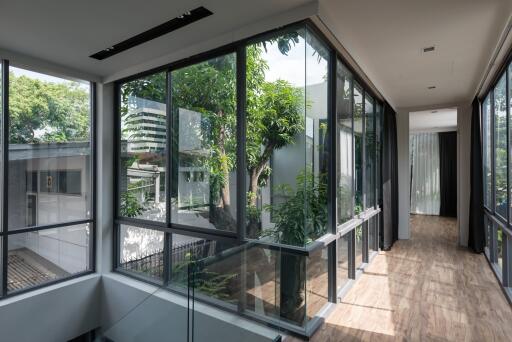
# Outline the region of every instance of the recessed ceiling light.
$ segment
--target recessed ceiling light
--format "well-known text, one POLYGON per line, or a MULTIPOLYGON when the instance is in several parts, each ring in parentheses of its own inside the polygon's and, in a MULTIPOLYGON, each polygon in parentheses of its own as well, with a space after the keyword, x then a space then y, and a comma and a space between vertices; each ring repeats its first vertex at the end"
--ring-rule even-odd
POLYGON ((429 86, 428 89, 431 90, 436 89, 436 86, 429 86))

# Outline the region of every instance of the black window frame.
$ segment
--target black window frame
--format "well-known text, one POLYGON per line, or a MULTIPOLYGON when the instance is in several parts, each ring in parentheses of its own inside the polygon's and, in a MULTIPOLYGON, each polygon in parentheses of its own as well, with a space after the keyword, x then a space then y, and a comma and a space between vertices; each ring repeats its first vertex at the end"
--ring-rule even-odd
MULTIPOLYGON (((168 256, 172 241, 172 234, 178 234, 239 244, 239 245, 252 244, 262 245, 266 248, 304 255, 309 255, 320 248, 326 248, 328 253, 329 279, 328 299, 330 303, 335 303, 340 295, 348 290, 346 286, 340 290, 336 285, 337 259, 337 242, 343 235, 350 234, 349 245, 349 279, 356 280, 361 274, 363 269, 377 253, 364 252, 363 265, 359 268, 354 264, 355 256, 355 230, 358 226, 367 227, 367 221, 374 217, 378 221, 381 216, 378 200, 375 196, 377 190, 373 189, 375 205, 367 209, 363 198, 363 212, 354 216, 355 194, 355 183, 352 188, 352 219, 338 226, 336 215, 336 191, 333 191, 336 178, 336 135, 334 131, 336 126, 336 66, 339 61, 352 75, 352 97, 355 83, 361 86, 363 133, 362 150, 363 190, 361 195, 365 196, 365 142, 364 138, 365 122, 365 99, 366 93, 373 98, 373 117, 375 130, 377 102, 384 109, 384 99, 373 91, 372 87, 358 73, 310 18, 276 28, 251 37, 222 46, 218 48, 120 79, 114 82, 114 123, 115 127, 114 140, 114 208, 113 271, 158 286, 164 286, 168 291, 178 292, 169 286, 172 266, 168 256), (160 72, 165 72, 167 76, 166 93, 167 127, 167 151, 171 151, 170 144, 172 137, 170 91, 171 73, 176 70, 231 53, 236 53, 237 133, 237 232, 234 233, 171 223, 170 212, 170 198, 171 188, 166 176, 166 185, 167 213, 165 222, 150 221, 136 218, 120 217, 119 210, 120 153, 121 121, 120 113, 121 87, 125 83, 160 72), (281 33, 302 28, 322 41, 329 50, 328 71, 328 114, 327 121, 330 126, 327 130, 329 145, 328 178, 328 201, 327 205, 329 216, 326 236, 305 247, 290 246, 245 238, 245 200, 246 189, 245 160, 245 137, 246 117, 245 113, 246 83, 246 46, 281 33), (164 232, 164 280, 160 283, 146 277, 123 270, 120 266, 120 225, 125 225, 164 232)), ((252 314, 247 317, 275 326, 280 326, 281 322, 259 319, 252 314)), ((307 326, 305 331, 287 326, 284 328, 304 336, 310 335, 307 326)), ((374 165, 373 172, 374 187, 381 186, 381 182, 376 179, 377 165, 374 165)), ((355 176, 354 150, 356 145, 352 143, 352 151, 353 183, 355 176)), ((172 158, 167 154, 167 174, 172 170, 172 158)), ((244 302, 242 298, 237 313, 244 315, 244 302)), ((232 310, 228 307, 220 305, 221 309, 232 310)), ((367 241, 362 248, 368 248, 367 241)), ((367 232, 363 238, 369 238, 367 232)), ((239 291, 243 298, 244 291, 239 291)), ((212 303, 218 307, 220 303, 212 303)), ((352 286, 352 280, 347 286, 352 286)), ((354 143, 354 133, 352 139, 354 143)))
MULTIPOLYGON (((482 208, 484 214, 484 228, 486 243, 485 251, 484 255, 494 273, 508 300, 512 303, 512 207, 510 202, 512 198, 512 187, 510 183, 511 179, 512 145, 511 127, 512 103, 511 95, 512 93, 511 75, 512 69, 512 49, 480 97, 478 97, 479 102, 481 129, 480 135, 482 142, 482 156, 485 156, 485 128, 485 109, 484 104, 488 98, 490 105, 490 120, 491 170, 492 174, 491 179, 491 201, 490 205, 485 205, 485 199, 482 208), (495 156, 496 152, 495 133, 495 88, 504 76, 506 80, 505 94, 506 102, 506 119, 507 183, 507 198, 508 206, 505 217, 496 212, 496 173, 495 156), (498 258, 498 230, 501 230, 502 240, 501 244, 502 252, 502 267, 499 267, 498 258), (487 243, 487 226, 490 227, 490 236, 489 243, 487 243)), ((484 178, 482 180, 484 186, 486 181, 485 176, 485 159, 482 165, 484 178)), ((483 196, 488 196, 485 192, 483 196)))
POLYGON ((2 65, 1 82, 2 91, 1 95, 2 99, 1 126, 2 133, 1 146, 1 156, 2 160, 0 171, 1 176, 2 206, 0 237, 1 241, 1 273, 0 299, 7 298, 63 282, 96 272, 97 207, 96 199, 97 177, 97 130, 96 126, 97 118, 97 87, 96 82, 86 80, 89 85, 89 111, 90 115, 89 122, 90 126, 89 139, 91 155, 90 170, 91 179, 90 188, 90 207, 91 213, 89 218, 67 221, 44 225, 22 227, 9 230, 8 204, 9 198, 8 187, 4 184, 8 184, 9 152, 9 80, 10 60, 0 59, 2 65), (89 267, 87 270, 74 273, 66 277, 62 277, 8 292, 8 267, 9 249, 8 241, 10 236, 50 229, 61 228, 89 224, 88 255, 88 263, 89 267))

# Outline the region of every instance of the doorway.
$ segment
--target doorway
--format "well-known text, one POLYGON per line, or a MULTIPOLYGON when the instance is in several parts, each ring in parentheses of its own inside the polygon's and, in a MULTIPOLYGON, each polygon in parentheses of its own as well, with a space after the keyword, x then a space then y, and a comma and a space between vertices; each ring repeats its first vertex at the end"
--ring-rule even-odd
POLYGON ((457 108, 451 108, 441 109, 415 112, 410 112, 409 123, 410 201, 410 214, 457 218, 457 108))

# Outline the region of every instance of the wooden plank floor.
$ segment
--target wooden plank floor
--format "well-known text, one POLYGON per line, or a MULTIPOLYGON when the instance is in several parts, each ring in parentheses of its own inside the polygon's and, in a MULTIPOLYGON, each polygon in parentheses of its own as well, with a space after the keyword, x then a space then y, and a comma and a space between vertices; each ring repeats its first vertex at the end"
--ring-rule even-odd
MULTIPOLYGON (((431 216, 411 216, 411 240, 397 241, 390 252, 380 252, 348 294, 329 316, 324 324, 310 341, 494 341, 512 341, 512 311, 483 255, 478 255, 457 246, 457 235, 456 220, 431 216)), ((298 341, 293 338, 285 341, 298 341)))

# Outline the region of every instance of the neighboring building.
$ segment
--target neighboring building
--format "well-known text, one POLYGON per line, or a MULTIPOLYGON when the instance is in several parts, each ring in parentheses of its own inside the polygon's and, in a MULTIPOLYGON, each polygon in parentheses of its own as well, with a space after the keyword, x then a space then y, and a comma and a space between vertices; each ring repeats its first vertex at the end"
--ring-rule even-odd
MULTIPOLYGON (((66 143, 34 144, 10 144, 9 149, 9 203, 8 207, 9 217, 9 229, 14 229, 80 220, 90 217, 91 171, 91 151, 89 142, 70 142, 66 143)), ((86 270, 89 264, 89 225, 82 225, 48 229, 13 235, 9 238, 9 269, 11 273, 8 284, 10 290, 19 289, 45 281, 60 278, 66 275, 86 270)))
POLYGON ((129 142, 127 145, 127 152, 133 152, 137 153, 148 152, 161 152, 165 151, 166 141, 166 104, 132 96, 128 100, 128 112, 123 122, 125 127, 122 127, 123 135, 129 142))

